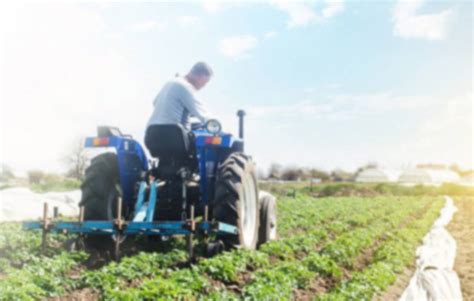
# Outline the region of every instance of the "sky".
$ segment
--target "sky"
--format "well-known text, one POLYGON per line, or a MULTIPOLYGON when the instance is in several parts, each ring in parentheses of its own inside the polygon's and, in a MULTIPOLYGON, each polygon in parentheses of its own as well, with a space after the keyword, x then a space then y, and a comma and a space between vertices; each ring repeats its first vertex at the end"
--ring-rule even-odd
POLYGON ((274 1, 219 2, 215 1, 123 2, 1 2, 0 92, 1 102, 0 161, 21 172, 32 169, 64 171, 63 159, 77 138, 95 135, 97 125, 114 125, 142 142, 146 123, 153 109, 152 102, 162 85, 177 74, 185 74, 195 61, 206 61, 212 66, 215 76, 198 95, 215 117, 222 121, 224 130, 237 133, 236 110, 246 110, 246 151, 252 155, 260 168, 265 169, 272 163, 313 167, 329 170, 341 168, 350 171, 371 161, 389 168, 406 168, 421 163, 457 164, 466 169, 473 168, 473 4, 469 1, 397 0, 381 1, 317 0, 296 2, 274 1))

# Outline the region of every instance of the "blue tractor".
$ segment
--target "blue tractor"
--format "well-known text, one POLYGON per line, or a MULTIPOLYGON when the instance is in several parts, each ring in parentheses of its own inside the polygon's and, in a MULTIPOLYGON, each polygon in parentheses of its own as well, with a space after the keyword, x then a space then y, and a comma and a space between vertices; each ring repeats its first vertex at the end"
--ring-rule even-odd
POLYGON ((178 124, 161 125, 157 127, 156 147, 151 150, 151 156, 156 159, 149 161, 141 145, 130 136, 122 134, 116 127, 99 127, 97 137, 86 138, 85 146, 93 148, 113 148, 115 152, 105 152, 92 159, 81 188, 82 192, 79 222, 49 220, 46 207, 43 221, 25 223, 26 229, 42 229, 45 239, 48 232, 76 233, 88 249, 111 250, 118 258, 120 245, 128 236, 139 235, 166 237, 177 235, 186 235, 190 258, 194 257, 193 237, 201 236, 209 255, 230 248, 254 249, 265 242, 276 238, 276 215, 275 200, 269 193, 259 192, 254 161, 244 153, 243 124, 244 112, 239 110, 239 138, 221 131, 221 124, 216 120, 209 120, 205 125, 193 125, 193 130, 189 131, 178 124))

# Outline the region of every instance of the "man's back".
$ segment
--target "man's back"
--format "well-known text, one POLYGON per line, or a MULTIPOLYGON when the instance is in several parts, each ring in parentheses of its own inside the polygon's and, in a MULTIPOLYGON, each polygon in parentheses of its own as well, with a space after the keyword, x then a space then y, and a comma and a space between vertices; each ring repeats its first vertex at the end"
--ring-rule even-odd
POLYGON ((207 114, 204 109, 201 102, 195 97, 195 88, 184 78, 178 77, 165 84, 154 100, 154 110, 148 122, 147 126, 158 124, 181 124, 188 128, 190 115, 198 118, 201 122, 205 122, 207 118, 207 114))

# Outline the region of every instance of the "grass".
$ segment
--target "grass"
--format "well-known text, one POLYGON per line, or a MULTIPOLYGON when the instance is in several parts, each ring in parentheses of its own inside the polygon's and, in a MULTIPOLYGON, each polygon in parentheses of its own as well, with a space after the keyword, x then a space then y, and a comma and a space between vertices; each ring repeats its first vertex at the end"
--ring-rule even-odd
POLYGON ((9 188, 13 187, 9 184, 5 183, 1 183, 0 186, 0 190, 3 190, 9 188))
POLYGON ((52 180, 45 180, 40 183, 32 184, 30 186, 33 191, 41 193, 50 192, 61 192, 75 190, 80 188, 81 181, 75 179, 67 178, 60 178, 52 180))

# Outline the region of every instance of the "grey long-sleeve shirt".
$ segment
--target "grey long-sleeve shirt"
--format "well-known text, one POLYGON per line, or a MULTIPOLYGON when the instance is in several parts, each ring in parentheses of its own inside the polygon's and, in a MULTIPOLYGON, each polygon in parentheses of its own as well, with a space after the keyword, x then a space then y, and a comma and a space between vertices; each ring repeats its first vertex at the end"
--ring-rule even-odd
POLYGON ((181 124, 189 128, 189 117, 192 116, 197 118, 204 123, 209 119, 207 111, 204 109, 203 105, 195 96, 196 89, 184 78, 178 77, 173 79, 166 84, 154 99, 154 110, 148 122, 147 127, 156 124, 181 124))

